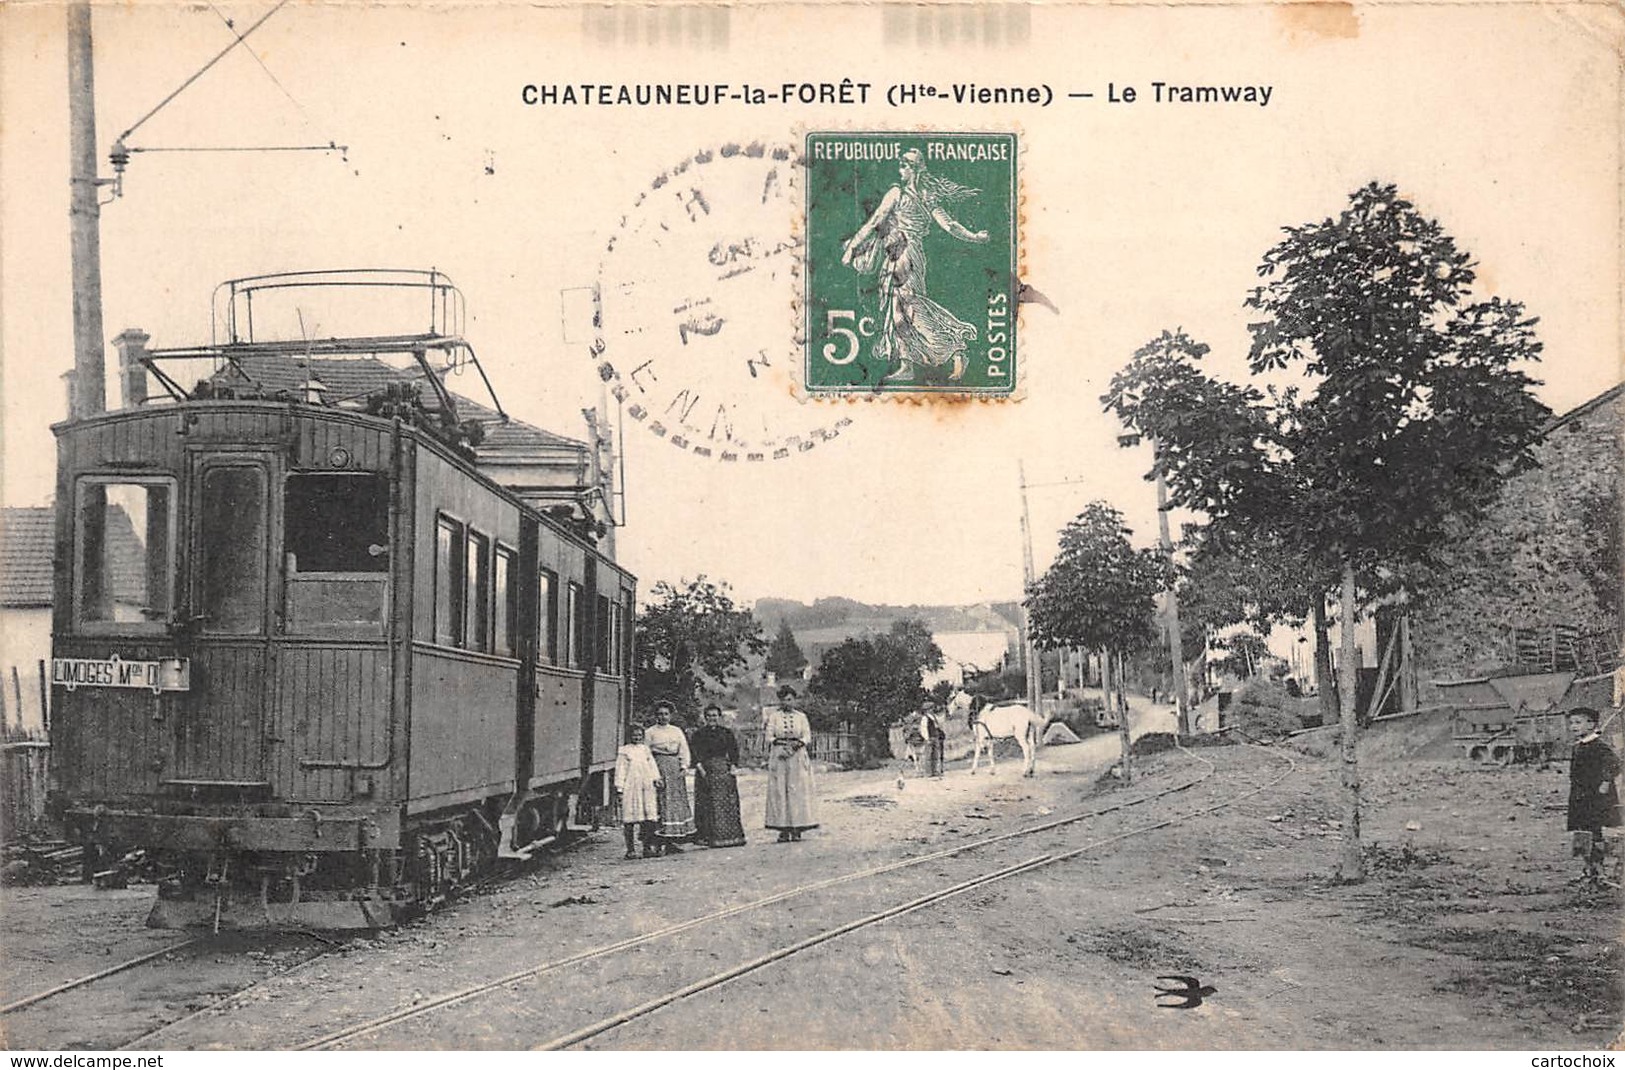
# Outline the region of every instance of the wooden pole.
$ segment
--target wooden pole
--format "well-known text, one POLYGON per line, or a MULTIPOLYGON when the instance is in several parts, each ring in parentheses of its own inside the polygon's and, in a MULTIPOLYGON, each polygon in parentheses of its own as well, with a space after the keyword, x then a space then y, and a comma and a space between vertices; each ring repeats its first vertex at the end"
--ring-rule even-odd
POLYGON ((1380 715, 1383 703, 1390 688, 1389 670, 1392 657, 1399 642, 1400 632, 1397 626, 1390 636, 1382 655, 1372 694, 1371 705, 1368 710, 1369 716, 1373 718, 1380 715))
POLYGON ((1041 712, 1041 667, 1038 660, 1036 645, 1032 636, 1031 615, 1026 606, 1026 598, 1036 580, 1029 511, 1023 463, 1018 460, 1018 477, 1021 499, 1021 526, 1025 591, 1022 602, 1024 654, 1027 670, 1027 698, 1029 709, 1035 713, 1041 712))
POLYGON ((1352 562, 1345 560, 1342 570, 1340 609, 1341 662, 1339 666, 1340 714, 1341 733, 1342 839, 1338 876, 1344 883, 1358 883, 1365 879, 1365 869, 1360 830, 1360 779, 1358 763, 1358 727, 1356 705, 1357 674, 1355 632, 1356 617, 1355 580, 1352 562))
POLYGON ((38 673, 42 730, 48 739, 49 734, 50 720, 49 698, 50 692, 46 663, 44 659, 38 659, 38 673))
POLYGON ((1335 699, 1336 689, 1331 663, 1329 633, 1327 618, 1326 600, 1324 594, 1317 594, 1313 608, 1314 662, 1316 685, 1319 695, 1319 706, 1323 725, 1330 725, 1338 719, 1339 709, 1335 699))
POLYGON ((1416 712, 1418 703, 1416 670, 1409 626, 1409 618, 1408 613, 1400 617, 1400 662, 1399 675, 1401 712, 1407 714, 1416 712))
POLYGON ((26 731, 23 721, 23 701, 20 680, 20 673, 17 666, 13 665, 10 669, 15 706, 17 713, 17 726, 20 734, 26 731))
POLYGON ((67 29, 70 131, 70 192, 72 303, 75 352, 71 417, 82 418, 105 410, 104 336, 102 314, 98 192, 91 6, 88 0, 74 0, 67 6, 67 29))
MULTIPOLYGON (((1176 730, 1179 737, 1191 735, 1189 700, 1186 687, 1180 618, 1175 584, 1171 581, 1166 593, 1166 616, 1173 675, 1173 688, 1177 709, 1176 730)), ((1153 437, 1154 469, 1158 509, 1159 543, 1164 554, 1172 561, 1173 551, 1168 516, 1170 507, 1161 464, 1160 442, 1153 437)))
POLYGON ((1127 706, 1126 693, 1124 686, 1126 673, 1124 661, 1121 655, 1116 655, 1113 674, 1117 689, 1117 707, 1118 725, 1121 753, 1122 783, 1127 784, 1132 783, 1131 744, 1130 719, 1127 706))

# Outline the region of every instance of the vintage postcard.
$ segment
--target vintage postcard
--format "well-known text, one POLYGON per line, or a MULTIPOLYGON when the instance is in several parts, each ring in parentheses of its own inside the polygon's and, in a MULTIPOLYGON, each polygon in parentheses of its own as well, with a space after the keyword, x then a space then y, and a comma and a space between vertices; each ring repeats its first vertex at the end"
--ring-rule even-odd
POLYGON ((0 7, 0 899, 0 1038, 29 1052, 685 1050, 1602 1050, 1624 1026, 1620 807, 1622 596, 1621 10, 1605 3, 398 3, 391 0, 15 0, 0 7))

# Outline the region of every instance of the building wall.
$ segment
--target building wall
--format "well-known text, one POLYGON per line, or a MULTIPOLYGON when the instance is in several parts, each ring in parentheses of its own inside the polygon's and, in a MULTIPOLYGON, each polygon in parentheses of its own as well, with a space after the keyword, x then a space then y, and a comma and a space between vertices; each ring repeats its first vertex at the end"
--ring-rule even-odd
POLYGON ((9 607, 0 607, 0 687, 3 691, 3 705, 7 726, 14 728, 18 723, 17 689, 11 672, 15 668, 21 692, 21 722, 24 728, 35 733, 42 731, 44 724, 39 684, 39 663, 44 660, 48 672, 51 653, 51 611, 49 607, 9 607))
POLYGON ((1505 669, 1514 663, 1512 629, 1568 625, 1587 631, 1604 631, 1611 638, 1604 653, 1618 652, 1621 625, 1619 551, 1622 463, 1621 429, 1625 424, 1625 390, 1616 387, 1555 421, 1535 450, 1539 466, 1508 481, 1486 518, 1453 545, 1413 615, 1412 637, 1423 703, 1439 700, 1431 681, 1470 679, 1505 669))

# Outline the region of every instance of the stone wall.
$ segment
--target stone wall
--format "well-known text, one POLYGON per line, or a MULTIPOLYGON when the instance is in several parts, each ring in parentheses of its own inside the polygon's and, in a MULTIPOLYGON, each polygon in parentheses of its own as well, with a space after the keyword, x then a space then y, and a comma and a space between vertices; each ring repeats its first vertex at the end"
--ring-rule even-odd
POLYGON ((1412 614, 1412 637, 1423 704, 1439 700, 1431 681, 1469 679, 1505 669, 1515 663, 1512 629, 1565 625, 1608 634, 1603 655, 1618 652, 1622 593, 1620 538, 1622 428, 1625 424, 1625 387, 1616 387, 1553 421, 1535 452, 1540 466, 1508 481, 1484 521, 1461 533, 1412 614))

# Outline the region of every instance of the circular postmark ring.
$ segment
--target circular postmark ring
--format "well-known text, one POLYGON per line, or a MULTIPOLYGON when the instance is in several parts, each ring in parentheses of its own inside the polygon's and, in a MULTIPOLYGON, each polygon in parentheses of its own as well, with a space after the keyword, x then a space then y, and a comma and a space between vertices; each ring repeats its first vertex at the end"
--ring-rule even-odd
POLYGON ((804 236, 799 215, 799 155, 791 146, 749 141, 698 151, 653 177, 618 222, 604 249, 595 292, 593 357, 599 374, 630 418, 673 445, 701 457, 730 462, 789 458, 837 437, 852 419, 806 405, 795 380, 801 349, 798 294, 804 236))

